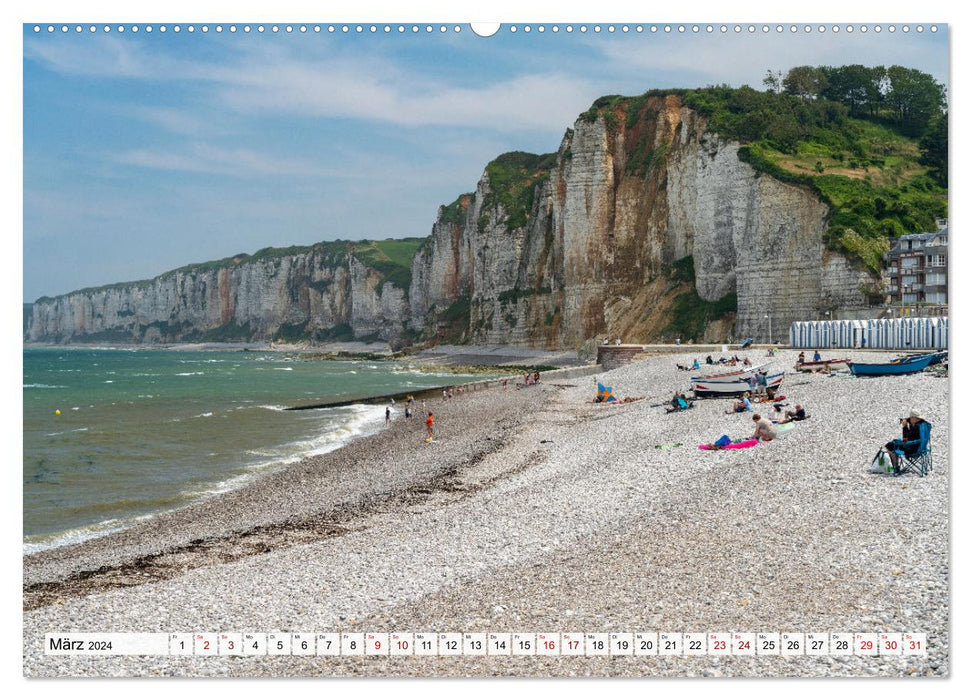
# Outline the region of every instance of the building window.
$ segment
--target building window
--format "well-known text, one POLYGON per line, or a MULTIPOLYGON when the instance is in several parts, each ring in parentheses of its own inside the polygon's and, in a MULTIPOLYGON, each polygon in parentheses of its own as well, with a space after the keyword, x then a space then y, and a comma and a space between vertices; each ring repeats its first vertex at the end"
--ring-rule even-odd
POLYGON ((946 267, 946 255, 931 255, 930 258, 930 265, 933 267, 946 267))
POLYGON ((902 257, 901 260, 901 268, 912 268, 917 266, 917 257, 902 257))

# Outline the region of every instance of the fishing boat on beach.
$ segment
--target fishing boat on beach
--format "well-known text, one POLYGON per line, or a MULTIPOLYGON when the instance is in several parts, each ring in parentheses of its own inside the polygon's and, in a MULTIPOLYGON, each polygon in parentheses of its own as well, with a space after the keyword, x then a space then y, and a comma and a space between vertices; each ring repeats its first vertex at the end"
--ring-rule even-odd
POLYGON ((851 361, 850 358, 839 358, 835 359, 813 361, 797 362, 794 368, 798 371, 805 372, 816 372, 820 371, 827 372, 833 371, 846 370, 851 361))
POLYGON ((914 357, 906 358, 884 363, 850 363, 849 368, 851 373, 856 376, 879 376, 911 374, 922 371, 931 364, 934 356, 931 354, 914 357))
POLYGON ((702 381, 715 382, 725 379, 729 379, 733 380, 741 377, 747 380, 750 376, 766 367, 771 363, 768 362, 760 364, 740 367, 740 368, 714 374, 696 376, 691 378, 693 383, 695 380, 702 381))
POLYGON ((930 357, 930 365, 938 364, 944 361, 948 356, 948 350, 929 353, 920 353, 907 355, 900 358, 896 358, 890 361, 891 364, 900 364, 901 362, 908 361, 925 357, 930 357))
MULTIPOLYGON (((692 388, 696 397, 709 397, 737 395, 751 390, 749 376, 743 375, 729 376, 715 375, 711 377, 692 377, 692 388)), ((766 375, 765 384, 760 384, 758 388, 777 390, 783 381, 785 372, 766 375)))

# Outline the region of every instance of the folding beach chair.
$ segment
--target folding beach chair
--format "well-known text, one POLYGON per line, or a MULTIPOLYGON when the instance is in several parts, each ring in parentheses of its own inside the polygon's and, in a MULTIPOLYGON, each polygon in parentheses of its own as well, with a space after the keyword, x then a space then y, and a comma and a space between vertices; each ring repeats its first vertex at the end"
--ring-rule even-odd
POLYGON ((898 469, 893 475, 898 476, 903 473, 912 472, 925 477, 932 468, 932 452, 930 442, 931 424, 923 421, 919 426, 920 443, 916 452, 908 455, 900 448, 893 451, 899 456, 898 469))

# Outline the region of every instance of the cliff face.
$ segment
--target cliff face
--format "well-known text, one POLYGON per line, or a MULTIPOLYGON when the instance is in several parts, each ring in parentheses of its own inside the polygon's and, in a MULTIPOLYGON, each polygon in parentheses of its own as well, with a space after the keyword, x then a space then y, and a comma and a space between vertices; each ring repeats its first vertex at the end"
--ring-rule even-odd
POLYGON ((282 255, 175 271, 146 282, 81 291, 35 303, 26 338, 31 341, 66 342, 106 341, 131 342, 218 341, 309 337, 328 338, 335 326, 360 337, 376 334, 387 339, 399 334, 408 315, 405 291, 382 279, 382 274, 331 243, 292 255, 282 255))
MULTIPOLYGON (((707 133, 705 119, 680 104, 678 96, 645 98, 630 114, 623 105, 583 116, 566 135, 550 170, 542 173, 526 162, 519 174, 535 188, 528 217, 510 227, 511 213, 492 195, 488 168, 460 224, 433 232, 434 245, 413 262, 413 279, 450 279, 449 286, 433 283, 411 294, 424 293, 441 308, 464 294, 470 295, 470 338, 477 342, 573 347, 600 333, 647 341, 660 334, 669 317, 655 312, 684 290, 668 280, 672 263, 692 255, 696 290, 702 301, 714 302, 733 293, 738 298, 734 336, 766 338, 770 317, 775 337, 781 337, 790 322, 815 317, 821 304, 854 305, 865 301, 859 287, 872 279, 836 253, 824 250, 823 238, 828 210, 810 190, 762 175, 737 157, 739 145, 707 133)), ((712 324, 711 333, 723 337, 725 324, 712 324)))
POLYGON ((829 210, 809 188, 785 183, 759 173, 738 157, 739 145, 708 133, 706 121, 672 95, 615 100, 581 115, 554 155, 504 154, 488 165, 475 191, 440 209, 430 237, 406 250, 378 243, 330 243, 185 268, 146 282, 83 291, 35 303, 25 337, 32 341, 77 342, 100 340, 144 342, 207 340, 396 338, 406 331, 429 340, 571 348, 601 334, 642 342, 673 337, 684 317, 707 303, 717 310, 699 335, 712 341, 751 336, 764 341, 770 326, 780 339, 792 321, 815 317, 820 309, 863 304, 861 286, 873 280, 823 244, 829 210))

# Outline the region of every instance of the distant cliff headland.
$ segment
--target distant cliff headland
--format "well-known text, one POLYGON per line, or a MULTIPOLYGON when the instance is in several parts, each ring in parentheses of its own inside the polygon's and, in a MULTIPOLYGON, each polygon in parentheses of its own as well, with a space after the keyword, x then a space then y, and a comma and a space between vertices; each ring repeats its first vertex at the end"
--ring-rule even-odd
POLYGON ((604 335, 640 342, 680 338, 710 341, 764 334, 768 315, 778 329, 828 310, 859 307, 881 298, 880 265, 893 237, 934 228, 935 218, 947 216, 947 118, 942 87, 925 74, 902 67, 803 67, 766 77, 764 92, 747 87, 652 91, 636 97, 602 96, 567 129, 556 153, 538 155, 516 152, 501 155, 487 165, 476 189, 441 207, 427 239, 339 241, 261 251, 179 268, 152 279, 85 289, 25 305, 25 341, 52 343, 388 340, 397 346, 467 342, 569 349, 604 335))

